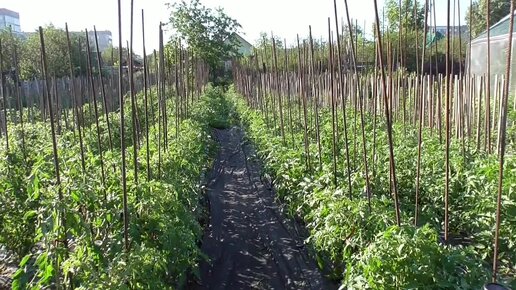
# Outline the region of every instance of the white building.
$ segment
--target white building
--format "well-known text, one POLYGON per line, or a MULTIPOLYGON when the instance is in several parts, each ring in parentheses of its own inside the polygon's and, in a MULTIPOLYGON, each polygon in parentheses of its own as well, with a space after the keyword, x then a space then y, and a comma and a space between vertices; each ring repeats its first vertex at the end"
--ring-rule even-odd
MULTIPOLYGON (((97 31, 97 36, 100 53, 112 46, 112 35, 111 31, 97 31)), ((88 30, 88 35, 90 43, 92 50, 96 52, 95 39, 95 35, 94 31, 92 31, 88 30)))
POLYGON ((21 30, 19 17, 19 13, 5 8, 0 8, 0 30, 7 29, 11 28, 13 32, 17 34, 21 34, 21 30))

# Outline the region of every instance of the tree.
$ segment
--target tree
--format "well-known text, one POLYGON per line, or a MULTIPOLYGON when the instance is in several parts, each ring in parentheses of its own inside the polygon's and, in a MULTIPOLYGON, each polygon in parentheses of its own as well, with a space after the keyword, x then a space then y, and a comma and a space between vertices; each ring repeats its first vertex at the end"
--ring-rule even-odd
MULTIPOLYGON (((254 41, 255 45, 254 46, 258 49, 262 49, 266 47, 268 48, 266 49, 272 49, 272 37, 265 32, 261 31, 259 35, 259 38, 254 41)), ((277 48, 283 48, 284 44, 282 40, 279 36, 275 35, 273 35, 277 48)))
POLYGON ((4 71, 4 75, 7 71, 13 71, 17 68, 14 59, 14 52, 16 47, 18 55, 18 60, 24 49, 24 44, 21 38, 14 34, 8 29, 0 29, 0 38, 2 45, 2 66, 4 71))
MULTIPOLYGON (((394 58, 393 63, 401 65, 410 71, 415 71, 418 67, 420 60, 415 58, 421 56, 421 50, 424 44, 424 5, 422 5, 416 0, 389 0, 385 3, 385 7, 387 22, 387 31, 383 31, 383 40, 387 43, 391 45, 394 58), (400 28, 401 21, 401 30, 400 28)), ((389 55, 388 51, 389 45, 384 45, 384 55, 389 55)))
POLYGON ((232 57, 238 55, 238 47, 237 40, 231 36, 237 32, 241 26, 236 20, 228 16, 222 8, 211 9, 201 4, 199 0, 193 0, 188 3, 183 0, 180 3, 166 4, 172 9, 169 23, 179 38, 185 43, 193 54, 202 59, 211 67, 212 71, 217 70, 221 61, 232 57))
MULTIPOLYGON (((487 4, 486 0, 479 0, 471 4, 473 5, 469 7, 466 16, 466 21, 472 34, 472 37, 475 37, 487 29, 487 23, 486 10, 487 4)), ((504 0, 490 0, 490 25, 494 24, 510 13, 510 1, 504 0)))
MULTIPOLYGON (((270 35, 262 31, 259 36, 254 42, 254 46, 258 55, 259 55, 261 59, 266 60, 264 61, 270 60, 272 67, 273 47, 273 37, 277 51, 284 51, 284 44, 280 37, 276 35, 270 35)), ((284 63, 278 60, 278 66, 281 67, 284 63)))
MULTIPOLYGON (((115 47, 111 46, 101 52, 101 56, 103 65, 108 66, 117 66, 120 64, 119 57, 119 51, 118 47, 115 47)), ((122 60, 125 62, 129 53, 129 51, 126 47, 122 47, 122 60)), ((133 52, 132 56, 134 61, 134 59, 143 59, 138 55, 133 52)))
POLYGON ((388 0, 385 5, 388 24, 389 29, 392 33, 399 30, 400 16, 401 12, 401 20, 403 31, 422 30, 424 26, 424 5, 420 5, 418 1, 408 0, 388 0), (416 13, 413 13, 415 9, 416 13))
MULTIPOLYGON (((118 49, 117 47, 109 46, 108 48, 101 52, 101 56, 103 64, 106 66, 114 66, 119 63, 119 56, 118 49)), ((127 55, 127 50, 126 52, 124 48, 123 50, 123 54, 127 55)))
MULTIPOLYGON (((56 27, 51 24, 43 28, 44 33, 45 45, 49 76, 61 77, 69 75, 69 66, 67 38, 65 30, 56 27)), ((25 42, 22 57, 20 57, 20 73, 22 79, 43 78, 41 62, 41 44, 39 32, 35 32, 30 34, 25 42)), ((77 75, 81 75, 85 74, 86 68, 86 43, 85 36, 81 33, 70 33, 71 44, 72 48, 72 65, 77 75)))

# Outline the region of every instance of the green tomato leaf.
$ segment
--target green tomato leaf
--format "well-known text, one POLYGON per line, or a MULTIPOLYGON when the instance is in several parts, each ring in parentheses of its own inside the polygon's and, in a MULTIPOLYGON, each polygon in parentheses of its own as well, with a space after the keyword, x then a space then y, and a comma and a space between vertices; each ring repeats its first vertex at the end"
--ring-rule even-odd
MULTIPOLYGON (((30 253, 29 255, 27 255, 23 258, 19 264, 20 268, 24 267, 31 257, 30 253)), ((17 272, 18 274, 18 271, 17 272)))

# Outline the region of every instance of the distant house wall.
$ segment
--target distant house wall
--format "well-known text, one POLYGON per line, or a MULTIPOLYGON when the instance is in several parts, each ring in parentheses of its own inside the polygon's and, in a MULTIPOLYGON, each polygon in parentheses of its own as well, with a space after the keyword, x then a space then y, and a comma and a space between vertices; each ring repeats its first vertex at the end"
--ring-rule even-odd
MULTIPOLYGON (((450 26, 450 35, 453 36, 458 36, 460 35, 465 36, 469 35, 468 25, 463 25, 461 26, 450 26)), ((436 26, 434 27, 429 27, 429 31, 431 32, 435 31, 440 33, 444 35, 447 35, 447 26, 436 26)))
MULTIPOLYGON (((109 31, 97 31, 97 35, 99 48, 100 52, 102 52, 112 46, 112 33, 109 31)), ((94 31, 88 31, 88 34, 89 40, 93 50, 94 51, 96 52, 95 39, 95 35, 94 31)))

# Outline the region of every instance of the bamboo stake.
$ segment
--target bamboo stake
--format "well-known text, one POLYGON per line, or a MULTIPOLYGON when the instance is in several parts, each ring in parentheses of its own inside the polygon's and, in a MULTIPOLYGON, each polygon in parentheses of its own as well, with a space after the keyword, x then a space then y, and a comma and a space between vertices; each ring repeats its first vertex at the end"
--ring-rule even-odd
POLYGON ((402 0, 398 0, 398 12, 399 16, 398 19, 399 25, 398 30, 398 68, 400 68, 403 66, 402 59, 402 44, 403 32, 403 28, 402 17, 403 19, 402 10, 402 0))
MULTIPOLYGON (((421 111, 419 115, 418 132, 418 153, 416 169, 416 177, 415 200, 415 206, 414 225, 417 226, 419 211, 419 197, 420 183, 421 165, 422 143, 422 138, 423 116, 424 108, 423 95, 421 95, 420 102, 419 106, 421 111)), ((424 39, 428 38, 427 37, 427 30, 428 8, 428 0, 426 0, 424 6, 425 13, 424 20, 424 39)), ((421 62, 421 69, 420 74, 423 75, 423 69, 426 49, 426 45, 424 45, 423 48, 421 62)))
MULTIPOLYGON (((288 65, 289 60, 287 47, 286 43, 286 39, 284 39, 284 43, 285 63, 285 75, 287 90, 287 101, 288 119, 292 142, 292 146, 295 146, 294 131, 292 115, 291 91, 290 78, 289 76, 288 65)), ((305 150, 308 158, 309 152, 309 151, 307 139, 305 139, 305 150)), ((308 163, 308 168, 310 168, 310 166, 308 163)), ((306 105, 305 103, 305 107, 306 109, 306 105)))
MULTIPOLYGON (((162 148, 162 144, 161 142, 163 129, 162 128, 163 123, 161 121, 163 113, 162 106, 162 82, 164 82, 163 77, 162 69, 163 65, 161 57, 161 51, 159 53, 159 63, 160 64, 156 63, 157 85, 158 109, 157 108, 158 114, 158 141, 158 178, 162 179, 161 177, 162 148)), ((161 32, 161 24, 160 22, 159 31, 161 32)), ((161 43, 161 34, 160 32, 160 38, 159 42, 161 43)), ((161 45, 159 49, 161 49, 161 45)), ((181 63, 181 57, 180 60, 181 63)))
MULTIPOLYGON (((418 26, 417 24, 419 20, 418 17, 418 1, 414 1, 413 12, 414 23, 415 39, 415 54, 416 72, 420 72, 419 63, 419 37, 418 26)), ((425 40, 424 38, 423 43, 425 46, 426 38, 425 40)), ((421 71, 423 70, 421 67, 421 71)))
MULTIPOLYGON (((46 85, 47 102, 50 118, 50 124, 52 137, 53 157, 56 181, 56 185, 58 192, 58 198, 59 202, 63 202, 63 197, 61 185, 59 159, 56 134, 54 124, 53 106, 51 104, 51 96, 47 62, 44 38, 43 29, 40 25, 39 32, 41 47, 41 54, 43 67, 43 71, 46 85)), ((67 231, 66 222, 66 216, 65 207, 59 207, 58 214, 61 227, 57 227, 57 239, 62 242, 66 252, 68 249, 67 231)), ((56 274, 56 286, 58 290, 60 287, 60 272, 59 257, 55 260, 57 261, 56 274)))
MULTIPOLYGON (((300 85, 300 95, 303 107, 303 125, 304 129, 303 133, 305 149, 306 159, 306 165, 308 170, 310 170, 311 166, 309 146, 308 132, 308 128, 307 105, 307 101, 306 96, 302 87, 300 85)), ((301 55, 300 50, 299 35, 297 35, 298 60, 298 73, 300 80, 299 84, 303 83, 303 78, 304 76, 301 70, 302 70, 301 65, 301 55)))
MULTIPOLYGON (((373 138, 372 161, 372 175, 374 178, 375 174, 376 149, 377 131, 377 123, 378 119, 377 116, 378 100, 382 98, 379 97, 379 87, 378 72, 377 68, 379 63, 379 54, 378 43, 376 40, 376 32, 375 34, 375 66, 374 64, 375 69, 373 75, 374 86, 373 89, 373 98, 374 96, 373 105, 373 138)), ((382 95, 386 92, 382 91, 382 95)))
POLYGON ((334 86, 334 71, 332 39, 331 26, 330 19, 328 16, 328 56, 330 75, 330 89, 331 99, 332 121, 332 137, 333 171, 333 180, 334 186, 337 186, 337 169, 336 136, 336 121, 335 123, 336 116, 336 112, 335 108, 336 100, 334 86))
POLYGON ((497 281, 499 243, 500 228, 501 222, 502 199, 503 189, 504 167, 506 143, 506 128, 507 122, 508 100, 510 92, 510 78, 512 58, 512 45, 513 33, 514 17, 515 1, 511 0, 511 8, 510 25, 508 37, 508 43, 505 78, 504 89, 501 104, 501 115, 500 132, 501 136, 499 154, 499 174, 498 187, 497 202, 496 217, 494 241, 493 266, 493 278, 492 276, 493 283, 497 281))
POLYGON ((457 1, 457 6, 458 24, 459 42, 458 46, 459 44, 458 50, 459 48, 459 76, 461 76, 462 78, 463 73, 462 62, 463 58, 462 49, 462 34, 461 19, 460 14, 461 16, 460 1, 461 0, 457 1))
MULTIPOLYGON (((451 41, 451 49, 450 53, 451 61, 451 69, 450 74, 454 75, 455 67, 454 69, 455 64, 455 60, 454 62, 453 57, 455 50, 455 42, 453 41, 451 41)), ((452 26, 455 27, 455 20, 456 12, 455 14, 456 5, 455 5, 457 0, 453 0, 453 4, 452 21, 452 26)))
POLYGON ((485 86, 484 85, 484 77, 480 76, 480 84, 478 100, 478 109, 476 137, 476 147, 477 151, 480 151, 480 147, 481 141, 480 142, 481 136, 481 122, 482 102, 482 94, 485 86))
POLYGON ((449 192, 450 170, 449 156, 450 146, 450 80, 450 66, 449 68, 450 60, 450 0, 447 0, 447 30, 446 53, 446 102, 445 106, 446 130, 445 158, 445 182, 444 203, 445 207, 444 220, 444 241, 447 242, 448 240, 449 210, 449 192))
POLYGON ((264 112, 264 106, 263 97, 264 99, 263 86, 262 73, 261 73, 258 61, 258 56, 259 56, 257 51, 255 47, 254 53, 255 67, 255 68, 258 85, 257 86, 257 93, 258 107, 261 112, 264 112))
MULTIPOLYGON (((367 158, 367 145, 366 143, 365 132, 364 111, 362 101, 362 96, 357 95, 358 99, 360 114, 360 121, 362 129, 362 146, 363 154, 364 170, 366 185, 366 192, 369 209, 371 212, 371 194, 369 178, 369 170, 367 158)), ((342 91, 342 102, 343 106, 342 109, 343 113, 344 131, 344 141, 346 144, 346 158, 348 170, 348 175, 349 191, 350 199, 352 195, 351 188, 351 175, 349 163, 347 132, 346 119, 346 110, 344 96, 344 91, 342 91)), ((351 55, 353 67, 353 71, 358 78, 357 63, 357 58, 355 49, 351 45, 351 55)), ((351 28, 351 22, 349 16, 348 1, 344 0, 344 4, 346 9, 346 17, 348 21, 349 33, 351 39, 353 39, 353 31, 351 28)), ((338 55, 339 63, 339 76, 342 72, 340 63, 341 57, 340 45, 337 37, 338 55)), ((337 1, 333 0, 335 15, 335 19, 337 19, 337 1)), ((361 92, 361 88, 360 79, 357 78, 357 84, 359 94, 361 92)), ((337 21, 335 22, 337 35, 338 36, 339 31, 337 21)))
MULTIPOLYGON (((82 134, 82 130, 79 117, 78 105, 76 100, 74 105, 72 105, 73 109, 76 119, 76 124, 78 132, 80 148, 81 163, 82 169, 84 174, 86 170, 85 165, 84 148, 82 134)), ((71 86, 71 92, 73 100, 77 99, 74 82, 74 77, 72 61, 72 51, 70 37, 67 22, 65 28, 67 39, 68 54, 69 66, 69 70, 71 86)))
POLYGON ((387 91, 386 78, 383 63, 382 37, 381 35, 377 0, 373 0, 375 9, 376 29, 378 47, 379 53, 381 77, 382 82, 382 86, 384 93, 384 109, 386 120, 387 133, 389 146, 389 153, 390 167, 392 179, 392 185, 395 208, 396 218, 396 224, 400 225, 401 223, 400 211, 399 204, 397 186, 397 182, 395 168, 395 163, 393 146, 392 135, 392 127, 391 120, 389 112, 388 103, 388 97, 386 91, 387 91))
POLYGON ((176 131, 175 136, 177 140, 179 137, 179 124, 181 120, 181 113, 180 111, 181 107, 180 100, 179 79, 179 75, 178 77, 179 72, 178 68, 179 68, 178 62, 179 60, 180 48, 181 44, 179 39, 177 44, 176 42, 175 51, 175 64, 174 68, 175 72, 174 76, 175 88, 176 92, 175 103, 176 109, 175 107, 176 117, 176 131))
POLYGON ((433 85, 434 87, 434 79, 433 75, 427 75, 427 83, 428 81, 427 87, 429 99, 429 104, 428 108, 429 108, 428 120, 430 128, 430 136, 433 136, 434 125, 435 121, 434 119, 435 115, 435 109, 434 98, 435 98, 433 85))
MULTIPOLYGON (((23 151, 23 156, 25 162, 27 160, 26 151, 25 133, 23 115, 23 108, 21 100, 20 92, 19 88, 20 86, 19 73, 20 69, 18 55, 18 47, 15 43, 14 48, 13 57, 15 68, 15 77, 14 75, 15 81, 15 93, 19 115, 19 119, 21 134, 21 139, 23 151)), ((11 30, 11 34, 12 36, 12 32, 11 30)))
POLYGON ((136 94, 134 84, 134 73, 133 50, 133 36, 134 0, 131 0, 130 7, 130 35, 129 56, 128 60, 129 70, 129 83, 132 113, 132 123, 133 155, 134 181, 137 186, 138 184, 138 145, 139 147, 138 132, 137 107, 136 102, 136 94))
POLYGON ((274 36, 272 35, 273 52, 274 70, 274 75, 273 77, 275 81, 276 91, 276 95, 278 99, 279 108, 280 126, 280 131, 282 139, 282 143, 285 147, 286 141, 284 129, 284 119, 283 114, 282 99, 281 94, 279 90, 279 76, 277 64, 276 42, 274 36))
MULTIPOLYGON (((468 88, 470 97, 470 101, 472 99, 474 95, 472 91, 475 89, 474 80, 472 77, 471 72, 471 68, 472 58, 471 54, 472 42, 472 34, 470 31, 469 35, 468 52, 468 72, 467 70, 468 78, 468 88)), ((469 12, 470 14, 469 21, 469 25, 468 27, 472 28, 472 20, 473 18, 471 14, 472 10, 470 8, 469 12)), ((473 113, 474 109, 474 105, 472 100, 470 103, 471 108, 471 119, 474 119, 473 113)), ((469 7, 473 7, 472 5, 474 0, 470 0, 469 3, 469 7)), ((471 132, 471 128, 468 128, 470 133, 471 132)), ((474 122, 470 121, 470 125, 474 122)), ((468 149, 469 147, 469 143, 471 142, 468 142, 468 149)), ((471 138, 471 135, 467 136, 471 138)), ((470 141, 470 138, 468 138, 468 141, 470 141)))
MULTIPOLYGON (((61 136, 61 110, 60 97, 58 93, 58 85, 55 75, 52 79, 52 82, 55 100, 56 106, 56 118, 57 134, 61 136)), ((19 108, 23 109, 21 100, 18 97, 19 107, 19 108)))
MULTIPOLYGON (((497 130, 498 127, 499 129, 499 125, 496 121, 497 115, 499 115, 500 109, 500 105, 503 92, 504 76, 502 75, 501 74, 496 85, 493 105, 493 109, 491 123, 492 123, 491 128, 492 131, 497 130)), ((499 135, 497 133, 497 139, 496 146, 497 146, 499 139, 498 140, 499 135)), ((497 151, 498 153, 498 149, 497 147, 497 151)))
POLYGON ((113 148, 111 129, 108 111, 108 104, 106 94, 103 77, 102 70, 101 56, 98 43, 98 38, 96 28, 94 25, 95 45, 96 45, 97 59, 97 64, 99 72, 100 84, 102 93, 102 97, 107 129, 108 133, 108 139, 111 152, 113 148))
POLYGON ((313 42, 311 26, 309 26, 309 31, 310 53, 310 83, 312 83, 312 90, 316 92, 312 94, 313 101, 314 105, 315 125, 316 136, 317 142, 318 154, 319 168, 322 168, 322 150, 320 138, 320 134, 319 111, 319 106, 318 91, 314 88, 316 87, 314 78, 319 78, 315 73, 315 56, 313 42))
POLYGON ((88 77, 90 81, 92 97, 93 97, 94 114, 95 118, 96 129, 100 163, 101 171, 101 179, 103 190, 104 198, 104 202, 107 202, 106 187, 105 171, 104 167, 103 152, 101 140, 101 133, 98 118, 99 118, 97 101, 95 85, 94 84, 94 80, 92 72, 92 66, 90 46, 88 34, 88 30, 86 28, 85 35, 86 33, 87 57, 88 66, 89 68, 88 73, 88 77))
MULTIPOLYGON (((436 75, 440 74, 439 72, 438 61, 438 57, 439 49, 436 41, 434 45, 435 51, 434 49, 435 56, 434 61, 435 59, 435 71, 436 75)), ((435 0, 432 0, 433 16, 433 23, 435 27, 437 25, 436 18, 436 9, 435 0)), ((431 65, 432 67, 431 58, 429 62, 430 66, 430 72, 431 70, 431 65)), ((434 35, 436 34, 436 30, 434 27, 434 35)), ((442 139, 440 139, 440 143, 442 143, 442 139)), ((440 131, 440 138, 442 136, 440 131)))
POLYGON ((6 94, 4 94, 4 83, 3 78, 4 80, 3 73, 3 57, 2 44, 2 40, 0 37, 0 97, 2 98, 3 104, 3 115, 4 113, 3 119, 5 131, 6 145, 6 153, 9 153, 9 135, 8 131, 7 112, 7 108, 8 104, 6 94))
POLYGON ((501 151, 500 150, 501 140, 501 122, 502 118, 503 102, 503 97, 505 85, 505 83, 509 82, 510 84, 510 81, 506 80, 504 75, 503 77, 502 82, 502 84, 500 89, 501 91, 499 97, 498 109, 497 128, 497 143, 496 141, 497 147, 497 152, 501 151))
MULTIPOLYGON (((70 99, 66 98, 62 101, 64 101, 63 107, 63 111, 65 127, 66 130, 70 130, 71 128, 69 124, 69 121, 68 116, 69 118, 68 108, 71 106, 68 100, 70 99)), ((61 82, 63 90, 64 91, 66 91, 67 86, 66 85, 64 76, 62 79, 61 77, 61 82)), ((30 104, 28 104, 28 109, 29 121, 30 123, 30 104)), ((31 99, 29 98, 25 97, 27 98, 25 99, 31 99)))
MULTIPOLYGON (((423 129, 424 107, 423 95, 424 89, 423 80, 419 89, 416 92, 416 96, 420 94, 419 101, 419 113, 417 151, 416 177, 416 193, 415 201, 416 201, 414 213, 414 224, 416 227, 419 215, 419 193, 421 174, 421 156, 423 139, 422 134, 423 129)), ((428 0, 426 0, 425 3, 424 34, 424 39, 426 39, 427 33, 428 6, 428 0)), ((421 58, 421 68, 420 75, 423 76, 423 69, 425 58, 426 44, 423 48, 423 52, 421 58)))
MULTIPOLYGON (((149 131, 149 125, 148 102, 148 81, 147 60, 145 40, 145 26, 144 15, 144 11, 142 8, 141 12, 142 26, 142 37, 143 55, 144 77, 144 95, 145 117, 146 151, 147 176, 147 181, 151 180, 151 176, 150 157, 149 131)), ((176 106, 177 109, 177 103, 176 106)), ((177 134, 177 128, 176 131, 177 134)))
POLYGON ((122 43, 121 0, 118 0, 118 19, 119 41, 119 59, 120 61, 118 74, 119 80, 119 90, 118 88, 120 111, 120 131, 121 147, 122 169, 121 171, 123 200, 124 224, 124 248, 127 255, 130 250, 129 238, 129 234, 128 230, 129 224, 128 199, 127 194, 126 167, 125 136, 125 119, 124 112, 123 85, 122 72, 123 74, 122 65, 122 43))

